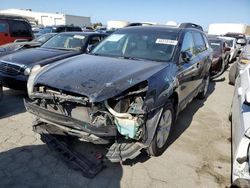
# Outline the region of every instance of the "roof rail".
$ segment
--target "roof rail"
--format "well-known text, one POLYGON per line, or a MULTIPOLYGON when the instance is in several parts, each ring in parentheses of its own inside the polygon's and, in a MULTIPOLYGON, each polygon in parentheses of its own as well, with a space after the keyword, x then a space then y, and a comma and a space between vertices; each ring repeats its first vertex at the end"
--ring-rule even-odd
POLYGON ((193 28, 198 29, 202 31, 203 31, 203 28, 199 25, 192 23, 181 23, 179 27, 180 28, 193 28))
POLYGON ((28 19, 24 17, 20 16, 11 15, 7 14, 0 14, 0 19, 9 19, 14 20, 12 19, 17 20, 24 20, 28 22, 28 19))

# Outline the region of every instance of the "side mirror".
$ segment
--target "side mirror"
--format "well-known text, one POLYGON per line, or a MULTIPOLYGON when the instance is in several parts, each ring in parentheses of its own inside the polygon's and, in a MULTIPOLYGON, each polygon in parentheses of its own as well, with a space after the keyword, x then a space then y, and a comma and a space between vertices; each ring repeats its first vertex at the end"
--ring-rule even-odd
POLYGON ((189 62, 192 58, 192 54, 190 52, 186 51, 185 52, 181 52, 181 57, 184 62, 189 62))
POLYGON ((239 39, 238 39, 236 43, 241 45, 243 45, 241 46, 246 45, 247 41, 245 39, 241 38, 239 39))

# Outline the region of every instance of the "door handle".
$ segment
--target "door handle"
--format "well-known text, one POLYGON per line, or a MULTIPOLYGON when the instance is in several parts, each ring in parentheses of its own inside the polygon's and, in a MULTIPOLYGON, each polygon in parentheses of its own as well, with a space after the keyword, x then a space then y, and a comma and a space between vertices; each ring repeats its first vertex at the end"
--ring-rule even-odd
POLYGON ((200 67, 200 63, 197 63, 196 67, 199 69, 200 67))
POLYGON ((8 33, 6 33, 3 35, 7 37, 8 35, 8 33))

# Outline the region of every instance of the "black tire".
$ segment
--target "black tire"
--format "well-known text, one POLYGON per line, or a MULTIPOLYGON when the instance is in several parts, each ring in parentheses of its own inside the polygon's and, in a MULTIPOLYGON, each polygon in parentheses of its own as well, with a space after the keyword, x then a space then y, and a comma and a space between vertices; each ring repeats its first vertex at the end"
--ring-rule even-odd
POLYGON ((235 84, 236 76, 237 66, 237 62, 235 62, 232 66, 229 71, 229 84, 234 85, 235 84))
POLYGON ((156 131, 153 139, 150 145, 147 149, 147 153, 152 156, 160 156, 166 149, 168 144, 169 136, 171 132, 171 130, 173 126, 174 120, 175 122, 175 118, 174 103, 170 100, 168 100, 164 107, 163 111, 161 115, 161 117, 157 126, 157 130, 156 131), (166 128, 168 132, 164 133, 165 132, 158 132, 162 130, 160 130, 161 125, 165 126, 162 124, 164 121, 164 113, 166 116, 166 113, 170 113, 171 117, 171 120, 170 127, 166 128), (162 139, 166 141, 163 141, 162 144, 163 144, 160 148, 159 145, 159 140, 160 140, 158 136, 161 134, 167 134, 167 137, 162 139))
POLYGON ((232 119, 232 112, 230 112, 228 116, 228 119, 231 123, 232 119))
POLYGON ((197 97, 198 99, 202 99, 206 98, 207 93, 208 91, 210 80, 210 76, 208 73, 208 75, 204 77, 203 82, 204 82, 204 86, 203 90, 199 93, 198 93, 197 97))

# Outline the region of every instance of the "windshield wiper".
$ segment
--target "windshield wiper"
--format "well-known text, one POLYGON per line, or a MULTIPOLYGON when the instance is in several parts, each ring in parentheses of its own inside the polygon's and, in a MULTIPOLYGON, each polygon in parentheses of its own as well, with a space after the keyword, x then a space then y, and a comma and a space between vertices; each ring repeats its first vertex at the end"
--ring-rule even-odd
POLYGON ((133 60, 144 61, 150 61, 161 62, 165 62, 165 60, 161 60, 153 59, 143 58, 133 57, 121 56, 121 58, 133 60))
POLYGON ((64 48, 53 48, 55 49, 69 51, 78 51, 76 49, 64 48))
POLYGON ((134 57, 122 56, 121 57, 121 58, 126 59, 134 60, 143 61, 151 61, 151 60, 143 58, 134 57))

